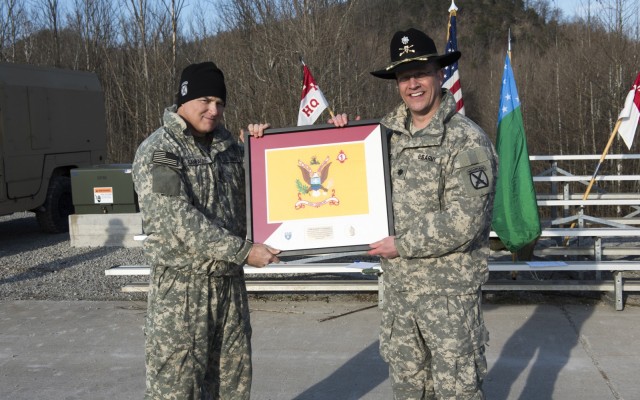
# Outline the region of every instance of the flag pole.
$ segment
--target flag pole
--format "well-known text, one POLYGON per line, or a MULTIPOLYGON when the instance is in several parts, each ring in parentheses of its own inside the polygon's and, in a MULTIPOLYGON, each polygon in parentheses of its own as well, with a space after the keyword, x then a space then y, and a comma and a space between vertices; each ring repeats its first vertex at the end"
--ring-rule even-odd
POLYGON ((448 10, 451 14, 451 12, 455 12, 459 9, 458 8, 455 4, 454 0, 452 0, 450 8, 448 10))
MULTIPOLYGON (((334 119, 335 117, 334 113, 331 107, 329 106, 327 106, 327 109, 331 117, 331 119, 334 119)), ((300 53, 299 55, 299 59, 302 65, 304 66, 306 65, 300 53)))
MULTIPOLYGON (((509 62, 511 63, 511 31, 509 27, 508 32, 508 45, 507 54, 509 58, 509 62)), ((512 260, 512 262, 516 262, 518 258, 517 253, 518 252, 511 252, 512 260)), ((511 277, 514 281, 515 280, 517 275, 517 271, 511 271, 511 277)))
POLYGON ((508 48, 507 52, 510 62, 511 60, 511 31, 509 27, 508 34, 508 48))
MULTIPOLYGON (((582 199, 583 201, 587 199, 594 184, 597 176, 602 165, 617 133, 622 119, 618 119, 609 139, 602 154, 585 192, 582 199)), ((572 230, 576 225, 575 220, 570 227, 572 230)), ((583 206, 580 207, 583 208, 583 206)))
POLYGON ((590 182, 584 195, 582 200, 586 200, 588 196, 598 174, 601 166, 606 157, 620 126, 621 122, 621 119, 618 119, 607 144, 605 148, 597 166, 591 178, 590 182))
MULTIPOLYGON (((511 31, 509 27, 508 32, 508 44, 507 55, 509 58, 510 63, 511 61, 511 31)), ((512 262, 516 262, 518 259, 518 253, 516 252, 511 252, 512 260, 512 262)), ((511 271, 511 278, 515 280, 517 275, 517 271, 511 271)))
POLYGON ((450 38, 451 24, 451 17, 452 15, 456 15, 458 8, 455 4, 454 0, 452 0, 451 4, 448 10, 449 12, 449 17, 447 31, 447 42, 448 42, 450 38))

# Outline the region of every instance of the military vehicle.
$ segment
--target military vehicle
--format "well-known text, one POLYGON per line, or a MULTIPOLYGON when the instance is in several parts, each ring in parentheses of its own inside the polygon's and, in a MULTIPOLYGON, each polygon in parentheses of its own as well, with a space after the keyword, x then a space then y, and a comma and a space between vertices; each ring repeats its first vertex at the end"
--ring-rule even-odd
POLYGON ((0 62, 0 216, 22 211, 33 211, 43 231, 55 233, 68 231, 68 216, 74 212, 71 189, 70 169, 106 163, 106 124, 103 92, 97 76, 93 73, 0 62))

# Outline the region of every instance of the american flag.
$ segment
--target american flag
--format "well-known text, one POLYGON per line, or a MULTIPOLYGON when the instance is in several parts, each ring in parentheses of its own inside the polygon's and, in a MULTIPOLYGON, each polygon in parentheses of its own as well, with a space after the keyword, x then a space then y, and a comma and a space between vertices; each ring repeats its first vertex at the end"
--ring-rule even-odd
MULTIPOLYGON (((444 80, 443 87, 449 89, 453 95, 457 103, 457 111, 463 115, 465 115, 464 103, 462 93, 458 68, 458 61, 444 68, 444 80)), ((453 0, 449 9, 449 18, 446 53, 457 51, 456 22, 456 12, 458 8, 455 5, 453 0)))

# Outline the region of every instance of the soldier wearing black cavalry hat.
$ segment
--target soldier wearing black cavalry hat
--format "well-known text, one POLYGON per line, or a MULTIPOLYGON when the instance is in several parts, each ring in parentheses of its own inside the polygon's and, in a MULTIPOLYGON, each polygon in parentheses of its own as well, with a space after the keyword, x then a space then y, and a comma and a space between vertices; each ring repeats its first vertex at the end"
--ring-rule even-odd
MULTIPOLYGON (((390 132, 390 161, 395 234, 372 244, 369 254, 381 256, 385 294, 382 315, 380 339, 380 354, 389 365, 394 399, 483 399, 482 384, 486 372, 485 345, 488 339, 481 308, 481 286, 488 278, 489 237, 497 167, 497 158, 494 147, 483 130, 468 118, 456 112, 456 102, 450 92, 442 88, 443 68, 460 59, 460 51, 439 55, 432 38, 414 28, 395 33, 390 44, 391 63, 384 68, 370 73, 380 79, 395 79, 402 102, 380 121, 390 132)), ((339 126, 346 124, 349 118, 344 114, 338 114, 332 121, 339 126)))

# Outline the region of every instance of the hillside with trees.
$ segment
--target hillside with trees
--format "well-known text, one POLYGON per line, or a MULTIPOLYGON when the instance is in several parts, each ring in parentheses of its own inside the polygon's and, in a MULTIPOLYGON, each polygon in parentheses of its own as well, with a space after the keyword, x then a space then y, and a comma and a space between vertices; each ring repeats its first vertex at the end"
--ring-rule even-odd
MULTIPOLYGON (((433 37, 441 53, 445 48, 449 0, 201 0, 188 3, 184 0, 29 0, 0 0, 0 61, 96 71, 106 92, 109 162, 130 162, 138 144, 158 126, 164 108, 172 103, 181 69, 189 63, 213 59, 225 73, 229 96, 225 115, 228 128, 235 133, 250 122, 269 121, 275 127, 293 126, 296 122, 302 82, 301 56, 305 60, 333 109, 366 118, 379 118, 399 101, 394 83, 373 78, 368 72, 385 66, 389 60, 389 40, 394 31, 411 27, 421 28, 433 37)), ((458 0, 458 43, 462 56, 459 66, 467 113, 494 139, 502 74, 509 28, 512 36, 512 60, 531 154, 599 154, 603 150, 634 78, 640 70, 640 0, 584 0, 585 10, 578 18, 568 19, 547 0, 458 0)), ((629 152, 620 140, 616 140, 612 153, 629 152)), ((639 166, 630 162, 624 166, 637 171, 639 166)), ((593 171, 572 171, 589 175, 593 171)), ((637 142, 631 152, 637 152, 637 142)))

